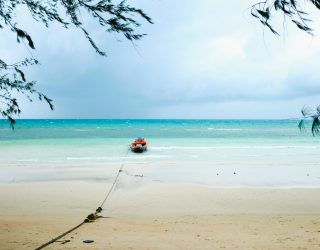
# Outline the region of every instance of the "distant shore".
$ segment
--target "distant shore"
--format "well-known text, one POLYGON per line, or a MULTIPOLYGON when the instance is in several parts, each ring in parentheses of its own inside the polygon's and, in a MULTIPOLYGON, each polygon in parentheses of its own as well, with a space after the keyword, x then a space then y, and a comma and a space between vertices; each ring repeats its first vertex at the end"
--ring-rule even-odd
MULTIPOLYGON (((84 226, 66 237, 70 242, 63 244, 57 242, 47 249, 78 249, 84 247, 92 249, 218 249, 320 249, 320 189, 314 188, 285 189, 267 188, 214 188, 202 185, 188 184, 176 184, 150 183, 136 187, 119 185, 104 208, 103 215, 108 218, 102 218, 95 222, 84 226), (95 240, 90 244, 85 244, 82 240, 95 240)), ((0 249, 33 249, 80 222, 99 205, 108 187, 105 183, 99 182, 69 181, 61 182, 41 182, 6 184, 0 184, 0 249)))

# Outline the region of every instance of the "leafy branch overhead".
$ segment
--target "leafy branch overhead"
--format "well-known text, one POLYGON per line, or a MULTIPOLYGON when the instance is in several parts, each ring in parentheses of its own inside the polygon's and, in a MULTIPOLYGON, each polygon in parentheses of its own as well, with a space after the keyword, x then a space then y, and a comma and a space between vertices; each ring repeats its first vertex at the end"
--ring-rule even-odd
POLYGON ((278 31, 274 27, 272 22, 274 17, 277 13, 282 15, 284 19, 288 18, 290 20, 295 24, 297 28, 308 33, 312 35, 313 31, 310 25, 311 19, 309 18, 309 14, 304 11, 305 6, 303 6, 306 2, 312 4, 316 9, 320 9, 320 0, 306 0, 308 1, 302 0, 266 0, 254 4, 251 8, 251 14, 256 18, 273 33, 276 35, 279 35, 278 31))
MULTIPOLYGON (((290 20, 295 24, 297 28, 313 36, 313 31, 310 26, 311 20, 308 13, 304 11, 305 7, 303 4, 309 3, 318 10, 320 10, 320 0, 266 0, 254 4, 251 8, 251 12, 252 16, 256 18, 275 35, 279 35, 278 31, 274 28, 272 22, 274 17, 277 12, 283 15, 284 21, 288 18, 290 20)), ((320 106, 318 106, 315 112, 311 112, 308 108, 304 107, 301 112, 302 112, 303 118, 298 125, 300 130, 304 130, 306 120, 311 120, 312 122, 311 129, 313 136, 320 135, 320 106)))
MULTIPOLYGON (((106 56, 106 53, 98 47, 83 22, 81 17, 83 13, 89 14, 93 19, 97 25, 102 27, 108 32, 113 32, 121 34, 127 39, 131 41, 140 39, 147 34, 141 34, 136 32, 136 28, 140 26, 138 19, 151 23, 152 21, 150 17, 140 9, 130 6, 124 1, 117 3, 111 0, 51 0, 46 1, 32 0, 8 0, 6 1, 0 1, 0 32, 5 32, 4 28, 9 27, 11 31, 16 34, 18 43, 22 42, 31 49, 35 49, 35 44, 29 32, 22 29, 16 21, 17 11, 18 8, 24 8, 29 12, 33 19, 44 24, 46 28, 53 22, 61 24, 62 27, 67 29, 71 27, 75 27, 83 32, 84 36, 99 55, 106 56)), ((32 95, 37 95, 39 99, 47 102, 52 110, 53 109, 52 100, 35 89, 35 81, 27 81, 23 68, 39 63, 32 55, 32 58, 27 58, 17 63, 9 64, 0 58, 0 112, 3 117, 9 119, 12 129, 15 122, 13 116, 18 115, 21 113, 17 100, 13 95, 19 93, 24 95, 32 102, 32 95)))
POLYGON ((0 94, 1 106, 0 112, 3 117, 7 118, 10 122, 11 127, 14 128, 15 121, 12 116, 15 115, 19 115, 21 112, 18 102, 14 95, 20 93, 27 97, 30 102, 32 102, 32 95, 37 95, 39 100, 45 100, 53 111, 53 107, 52 100, 45 95, 39 92, 34 88, 35 82, 33 81, 26 81, 25 74, 20 68, 23 66, 28 66, 39 63, 34 59, 26 59, 13 65, 9 65, 0 59, 0 71, 5 73, 0 76, 0 94))

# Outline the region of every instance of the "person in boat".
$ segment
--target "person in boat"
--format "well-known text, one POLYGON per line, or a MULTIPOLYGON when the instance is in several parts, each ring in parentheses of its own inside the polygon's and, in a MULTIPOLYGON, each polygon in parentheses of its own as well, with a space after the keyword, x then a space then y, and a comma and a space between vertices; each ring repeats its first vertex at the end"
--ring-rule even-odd
POLYGON ((133 146, 135 146, 139 144, 143 146, 145 146, 147 143, 144 138, 140 137, 139 137, 136 139, 135 140, 133 143, 133 146))

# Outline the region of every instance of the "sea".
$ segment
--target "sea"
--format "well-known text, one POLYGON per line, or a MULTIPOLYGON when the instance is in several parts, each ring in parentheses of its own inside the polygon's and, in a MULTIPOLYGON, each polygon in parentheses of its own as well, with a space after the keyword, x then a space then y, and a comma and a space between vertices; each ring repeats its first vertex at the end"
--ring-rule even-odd
POLYGON ((161 183, 187 183, 205 185, 216 187, 246 187, 307 188, 320 187, 320 137, 313 137, 308 123, 306 130, 301 132, 298 128, 298 120, 160 120, 102 119, 92 120, 70 119, 41 119, 37 120, 25 119, 18 119, 13 131, 6 120, 0 120, 0 183, 8 183, 44 181, 92 181, 105 182, 112 181, 119 168, 123 165, 123 176, 134 179, 136 183, 156 182, 161 183), (147 152, 140 154, 134 153, 129 150, 130 143, 138 136, 144 137, 148 142, 149 146, 147 152))

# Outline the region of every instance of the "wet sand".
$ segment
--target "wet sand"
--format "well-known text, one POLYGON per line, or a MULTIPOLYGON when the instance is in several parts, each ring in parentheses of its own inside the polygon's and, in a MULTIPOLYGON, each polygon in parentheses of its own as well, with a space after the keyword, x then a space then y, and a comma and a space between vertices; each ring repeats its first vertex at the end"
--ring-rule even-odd
MULTIPOLYGON (((104 217, 93 223, 86 224, 63 239, 71 241, 65 244, 60 242, 52 244, 48 249, 180 249, 320 249, 320 189, 304 188, 295 189, 257 188, 215 188, 201 185, 181 184, 150 183, 142 185, 119 185, 106 204, 103 213, 104 217), (95 240, 89 244, 83 243, 83 240, 95 240)), ((108 187, 104 182, 67 181, 65 182, 48 182, 8 184, 0 184, 0 249, 33 249, 82 221, 86 216, 97 208, 103 199, 108 187)))

